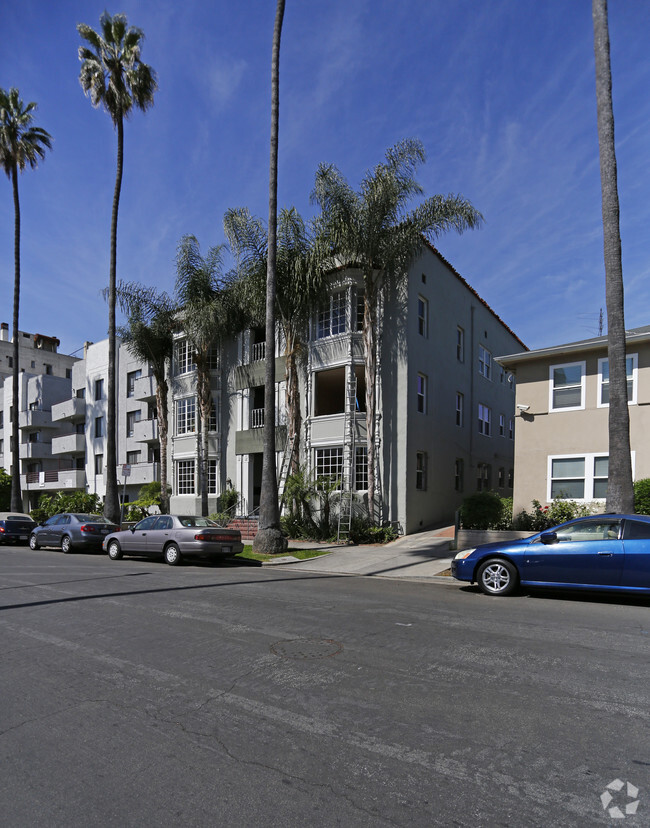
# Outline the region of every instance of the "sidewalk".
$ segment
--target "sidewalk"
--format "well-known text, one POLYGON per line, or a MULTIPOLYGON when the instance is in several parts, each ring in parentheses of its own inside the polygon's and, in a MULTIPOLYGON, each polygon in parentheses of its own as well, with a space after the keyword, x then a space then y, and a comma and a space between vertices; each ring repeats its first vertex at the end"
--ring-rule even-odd
POLYGON ((449 569, 453 555, 449 548, 450 541, 453 537, 453 530, 436 529, 406 536, 385 545, 369 545, 345 546, 303 541, 289 541, 288 555, 263 565, 290 565, 292 569, 316 573, 360 575, 394 578, 425 579, 455 583, 447 576, 440 575, 449 569), (305 560, 291 558, 291 548, 298 549, 318 549, 328 553, 319 557, 305 560))

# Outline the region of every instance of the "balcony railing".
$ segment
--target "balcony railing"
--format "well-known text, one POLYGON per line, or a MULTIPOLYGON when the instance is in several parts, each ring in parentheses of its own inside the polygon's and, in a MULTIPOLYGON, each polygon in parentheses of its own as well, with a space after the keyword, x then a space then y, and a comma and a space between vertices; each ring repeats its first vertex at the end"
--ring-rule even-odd
POLYGON ((39 472, 31 472, 21 476, 21 487, 23 491, 37 488, 53 490, 66 489, 84 489, 86 484, 85 471, 82 469, 63 469, 59 470, 50 470, 39 472))
POLYGON ((257 343, 253 343, 251 347, 251 361, 257 361, 265 359, 265 350, 266 342, 259 342, 257 343))
POLYGON ((84 398, 75 397, 68 400, 52 405, 52 421, 72 421, 85 419, 85 409, 86 403, 84 398))
POLYGON ((158 419, 149 419, 147 420, 141 420, 134 423, 132 436, 135 441, 149 443, 158 441, 158 419))
POLYGON ((85 434, 73 434, 63 435, 52 438, 52 454, 84 454, 86 447, 85 434))
POLYGON ((259 409, 252 409, 250 412, 250 428, 260 428, 264 427, 264 415, 265 411, 264 407, 259 409))
POLYGON ((134 399, 141 401, 149 401, 156 398, 156 383, 152 374, 135 379, 134 384, 133 395, 134 399))

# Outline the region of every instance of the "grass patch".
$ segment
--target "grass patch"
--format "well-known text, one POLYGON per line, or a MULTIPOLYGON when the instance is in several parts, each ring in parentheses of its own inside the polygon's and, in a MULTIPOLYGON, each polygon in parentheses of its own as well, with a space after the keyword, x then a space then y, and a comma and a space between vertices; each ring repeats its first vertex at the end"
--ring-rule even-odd
POLYGON ((243 551, 234 557, 234 559, 245 559, 262 562, 276 560, 282 557, 291 556, 300 560, 304 560, 320 556, 329 553, 318 549, 289 549, 281 555, 265 555, 254 553, 251 545, 245 545, 243 551))

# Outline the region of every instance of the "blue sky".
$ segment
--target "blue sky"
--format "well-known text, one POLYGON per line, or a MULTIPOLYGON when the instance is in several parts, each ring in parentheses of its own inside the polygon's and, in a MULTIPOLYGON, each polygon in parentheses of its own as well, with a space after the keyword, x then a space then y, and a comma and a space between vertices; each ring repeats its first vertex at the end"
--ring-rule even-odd
MULTIPOLYGON (((438 239, 439 250, 530 348, 597 335, 599 310, 605 306, 591 4, 588 0, 503 0, 484 3, 468 0, 330 0, 326 3, 287 0, 282 42, 279 204, 312 215, 309 197, 319 162, 335 163, 354 186, 399 138, 418 137, 425 145, 428 160, 417 175, 427 194, 461 192, 486 216, 482 229, 438 239)), ((173 291, 176 247, 183 234, 194 233, 204 250, 224 241, 222 218, 227 208, 241 206, 267 218, 270 103, 270 55, 275 6, 273 0, 242 0, 238 3, 159 0, 129 0, 107 10, 123 13, 146 34, 142 58, 159 74, 154 109, 135 113, 125 127, 125 164, 118 232, 118 277, 173 291)), ((70 0, 15 0, 4 5, 0 20, 0 87, 18 86, 23 100, 38 102, 37 123, 54 136, 53 150, 39 168, 21 175, 22 241, 21 330, 57 336, 66 354, 107 336, 107 307, 100 293, 108 282, 110 215, 115 171, 116 137, 108 114, 93 109, 78 83, 78 21, 97 28, 104 5, 70 0)), ((610 27, 627 328, 650 323, 650 163, 650 17, 646 0, 610 0, 610 27)), ((13 204, 9 180, 4 176, 0 191, 0 320, 11 324, 13 293, 13 204)))

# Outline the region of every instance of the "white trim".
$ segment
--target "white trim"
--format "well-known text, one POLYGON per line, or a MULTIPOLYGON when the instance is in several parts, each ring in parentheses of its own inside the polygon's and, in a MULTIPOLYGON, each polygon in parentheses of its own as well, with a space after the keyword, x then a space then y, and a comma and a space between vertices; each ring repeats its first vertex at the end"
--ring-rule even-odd
MULTIPOLYGON (((573 497, 567 498, 558 498, 580 502, 596 502, 601 503, 605 501, 605 498, 597 498, 593 496, 594 486, 594 479, 601 479, 594 476, 594 468, 596 459, 609 457, 609 451, 602 452, 587 452, 572 454, 547 455, 547 483, 546 500, 549 504, 553 502, 552 491, 552 463, 554 460, 571 459, 582 459, 585 461, 584 476, 584 489, 582 498, 573 497)), ((631 451, 632 474, 634 480, 635 464, 635 451, 631 451)))
MULTIPOLYGON (((626 354, 626 367, 628 358, 632 360, 632 396, 628 400, 628 405, 637 405, 638 375, 638 353, 626 354)), ((603 363, 608 362, 608 357, 598 359, 597 408, 609 408, 609 403, 602 403, 602 394, 603 374, 602 369, 603 363)))
POLYGON ((585 409, 585 394, 586 372, 586 361, 576 361, 578 362, 560 363, 549 366, 549 412, 565 412, 585 409), (580 392, 581 400, 580 405, 576 406, 554 407, 553 403, 554 397, 554 370, 562 368, 568 368, 580 365, 581 371, 580 392))

